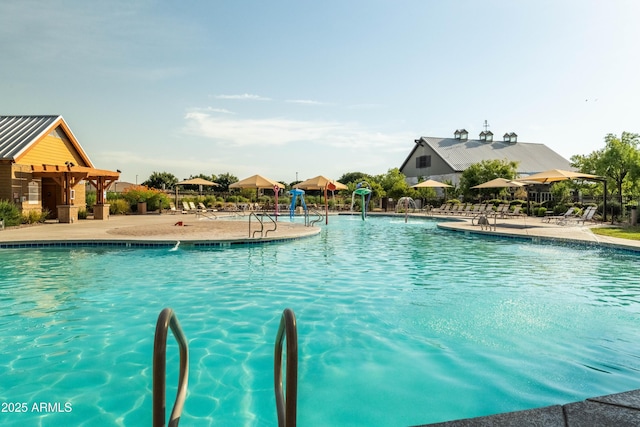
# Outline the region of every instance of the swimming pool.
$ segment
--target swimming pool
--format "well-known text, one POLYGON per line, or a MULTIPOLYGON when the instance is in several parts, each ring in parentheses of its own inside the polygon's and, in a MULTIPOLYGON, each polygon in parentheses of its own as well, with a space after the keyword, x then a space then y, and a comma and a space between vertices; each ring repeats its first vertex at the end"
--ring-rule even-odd
MULTIPOLYGON (((273 344, 283 308, 292 307, 298 319, 299 358, 298 423, 311 426, 404 426, 570 402, 589 397, 639 388, 640 350, 636 331, 640 305, 639 256, 619 251, 485 238, 440 230, 430 221, 370 217, 364 222, 358 217, 332 218, 320 235, 287 243, 214 249, 82 249, 0 250, 0 400, 7 411, 10 403, 26 403, 27 412, 0 412, 2 425, 111 425, 134 426, 151 424, 151 358, 156 318, 163 307, 173 307, 190 342, 189 392, 180 425, 277 426, 273 388, 273 344)), ((174 339, 169 337, 168 365, 168 399, 175 394, 178 354, 174 339)))

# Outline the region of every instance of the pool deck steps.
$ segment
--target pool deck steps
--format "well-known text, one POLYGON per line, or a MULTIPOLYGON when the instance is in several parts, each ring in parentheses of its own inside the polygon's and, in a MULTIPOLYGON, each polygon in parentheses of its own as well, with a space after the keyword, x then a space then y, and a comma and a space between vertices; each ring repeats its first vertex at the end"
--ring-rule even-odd
POLYGON ((563 405, 556 405, 528 410, 498 414, 494 415, 422 425, 416 427, 535 427, 606 427, 610 426, 621 427, 635 427, 640 426, 640 389, 621 393, 598 397, 590 398, 580 402, 576 402, 563 405))

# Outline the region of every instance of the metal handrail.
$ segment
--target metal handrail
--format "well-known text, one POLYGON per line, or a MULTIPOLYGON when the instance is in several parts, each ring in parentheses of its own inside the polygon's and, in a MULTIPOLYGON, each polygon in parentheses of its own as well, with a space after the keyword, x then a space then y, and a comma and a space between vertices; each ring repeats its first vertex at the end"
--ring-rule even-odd
POLYGON ((286 308, 282 315, 275 343, 274 372, 274 380, 277 414, 279 427, 296 427, 297 395, 298 355, 296 319, 294 312, 290 308, 286 308), (282 377, 282 353, 283 347, 282 342, 286 335, 287 344, 286 353, 286 397, 283 392, 282 377))
POLYGON ((277 229, 277 223, 272 216, 265 212, 262 212, 261 215, 262 218, 266 217, 265 216, 273 223, 274 227, 273 229, 269 229, 264 232, 264 236, 266 237, 267 236, 269 232, 278 230, 277 229))
POLYGON ((314 209, 313 211, 312 209, 313 214, 317 215, 317 218, 309 222, 309 226, 313 227, 316 223, 321 222, 324 217, 325 214, 324 214, 319 211, 314 209))
POLYGON ((249 215, 249 222, 248 220, 249 226, 249 238, 254 238, 255 234, 259 232, 261 238, 263 235, 264 225, 262 220, 253 212, 252 211, 249 215), (253 235, 251 232, 251 217, 255 217, 257 221, 258 221, 260 225, 260 229, 253 232, 253 235))
POLYGON ((173 333, 179 346, 180 356, 180 371, 178 385, 175 402, 170 416, 169 427, 178 427, 186 396, 188 380, 188 347, 186 338, 175 314, 171 308, 164 308, 160 314, 157 321, 154 341, 153 364, 153 427, 164 427, 166 414, 166 344, 169 327, 173 333))

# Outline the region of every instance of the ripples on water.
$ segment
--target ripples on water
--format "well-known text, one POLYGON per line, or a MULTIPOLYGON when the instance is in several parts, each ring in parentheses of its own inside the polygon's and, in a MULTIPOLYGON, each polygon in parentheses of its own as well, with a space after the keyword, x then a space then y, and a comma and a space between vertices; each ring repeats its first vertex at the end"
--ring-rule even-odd
MULTIPOLYGON (((8 250, 0 252, 0 400, 72 402, 71 414, 50 414, 38 421, 45 425, 148 425, 151 421, 151 355, 156 317, 164 306, 174 308, 189 340, 191 357, 189 392, 182 423, 194 425, 277 425, 273 392, 273 342, 283 308, 293 307, 298 319, 300 357, 298 421, 305 425, 411 425, 561 403, 638 388, 639 348, 636 331, 640 287, 636 281, 639 259, 636 255, 607 250, 483 238, 438 230, 431 221, 346 218, 332 219, 319 236, 283 244, 204 250, 70 250, 8 250)), ((169 396, 175 395, 177 347, 169 338, 169 396)), ((38 414, 2 414, 3 425, 35 424, 38 414)))

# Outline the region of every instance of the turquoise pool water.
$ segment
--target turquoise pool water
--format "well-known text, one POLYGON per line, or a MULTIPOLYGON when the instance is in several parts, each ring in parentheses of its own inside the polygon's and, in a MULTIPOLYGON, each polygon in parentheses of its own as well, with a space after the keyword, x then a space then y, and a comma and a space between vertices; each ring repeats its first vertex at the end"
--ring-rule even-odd
MULTIPOLYGON (((151 360, 155 322, 162 307, 174 308, 191 345, 189 389, 181 426, 277 426, 273 388, 273 345, 282 310, 289 306, 297 313, 300 357, 298 424, 309 426, 405 426, 571 402, 593 396, 640 388, 640 344, 636 338, 640 305, 639 256, 625 252, 484 238, 436 229, 434 222, 370 217, 364 222, 358 217, 332 218, 319 236, 286 243, 221 249, 154 249, 0 250, 0 396, 2 425, 138 426, 151 424, 151 360), (15 412, 16 405, 25 403, 27 411, 15 412)), ((168 386, 171 403, 177 381, 177 344, 169 337, 168 386)))

